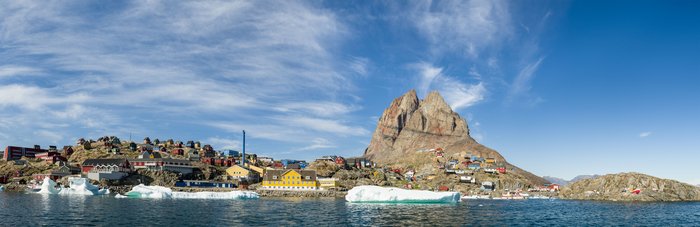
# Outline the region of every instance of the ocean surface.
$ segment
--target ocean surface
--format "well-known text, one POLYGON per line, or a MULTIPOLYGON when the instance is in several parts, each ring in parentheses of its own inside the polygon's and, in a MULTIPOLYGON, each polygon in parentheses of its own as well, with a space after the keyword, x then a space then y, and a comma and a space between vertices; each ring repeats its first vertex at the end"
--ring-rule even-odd
POLYGON ((567 226, 628 226, 700 226, 700 202, 662 203, 632 203, 550 200, 503 201, 499 200, 473 200, 455 204, 352 204, 340 199, 264 198, 253 200, 149 199, 117 199, 112 196, 71 196, 0 192, 0 226, 7 226, 176 226, 371 226, 465 226, 469 225, 488 226, 546 225, 567 226))

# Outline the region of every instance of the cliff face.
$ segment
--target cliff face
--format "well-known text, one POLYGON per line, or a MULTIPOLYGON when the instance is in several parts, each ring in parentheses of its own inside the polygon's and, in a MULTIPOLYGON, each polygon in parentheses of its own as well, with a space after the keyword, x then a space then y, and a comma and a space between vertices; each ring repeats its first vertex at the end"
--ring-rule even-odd
POLYGON ((480 145, 470 137, 466 121, 450 108, 438 92, 432 92, 422 101, 417 98, 416 91, 412 90, 402 96, 395 99, 382 115, 379 121, 369 146, 365 152, 365 156, 380 164, 391 164, 399 161, 408 154, 413 154, 418 151, 439 148, 443 148, 449 153, 469 153, 483 157, 490 157, 502 161, 506 161, 498 152, 480 145))
POLYGON ((619 174, 611 174, 591 179, 582 180, 569 185, 561 189, 560 196, 567 199, 598 200, 623 201, 700 201, 700 188, 673 180, 658 178, 638 173, 621 173, 619 174), (635 193, 635 189, 639 189, 639 194, 635 193))
MULTIPOLYGON (((371 141, 365 152, 364 156, 381 165, 400 166, 409 166, 416 169, 436 162, 427 150, 440 148, 444 149, 444 156, 448 158, 462 159, 467 155, 474 155, 486 158, 494 158, 498 162, 507 163, 504 157, 496 151, 482 145, 475 141, 469 134, 469 129, 465 120, 457 113, 453 111, 438 92, 432 92, 423 100, 419 100, 414 89, 400 97, 396 98, 384 112, 379 120, 371 141)), ((517 172, 534 184, 546 183, 547 181, 530 173, 508 164, 509 167, 517 172)))

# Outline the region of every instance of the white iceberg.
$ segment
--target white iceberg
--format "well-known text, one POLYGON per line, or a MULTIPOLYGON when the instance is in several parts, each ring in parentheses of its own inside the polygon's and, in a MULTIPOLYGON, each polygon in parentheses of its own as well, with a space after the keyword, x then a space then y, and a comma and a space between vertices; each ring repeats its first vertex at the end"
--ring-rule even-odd
POLYGON ((86 178, 69 178, 69 188, 56 188, 56 182, 47 177, 43 180, 40 191, 36 193, 43 194, 50 194, 73 195, 102 195, 110 193, 108 189, 100 189, 96 186, 91 184, 86 178))
POLYGON ((56 182, 52 180, 48 177, 45 177, 40 188, 42 188, 36 193, 43 194, 58 194, 60 191, 60 189, 57 189, 56 186, 56 182))
POLYGON ((345 197, 347 201, 355 203, 456 203, 460 201, 460 193, 456 192, 439 192, 415 190, 410 190, 390 187, 368 186, 359 186, 351 189, 345 197))
POLYGON ((152 198, 163 199, 167 198, 172 199, 256 199, 260 197, 256 192, 242 191, 218 192, 173 192, 170 188, 159 186, 146 186, 142 184, 133 187, 129 192, 124 195, 118 195, 114 198, 152 198))
POLYGON ((85 178, 79 178, 69 178, 69 188, 64 188, 58 193, 61 194, 84 195, 102 195, 109 194, 109 189, 100 189, 96 186, 92 184, 85 178))

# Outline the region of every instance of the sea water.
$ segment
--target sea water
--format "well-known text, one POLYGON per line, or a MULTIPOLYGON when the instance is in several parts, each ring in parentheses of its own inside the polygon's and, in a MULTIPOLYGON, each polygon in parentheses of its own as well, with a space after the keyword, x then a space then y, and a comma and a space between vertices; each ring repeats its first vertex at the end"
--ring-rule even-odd
POLYGON ((440 226, 489 225, 503 226, 522 225, 592 226, 609 225, 696 226, 700 226, 700 202, 662 203, 630 203, 558 200, 529 200, 517 201, 473 200, 451 204, 378 204, 350 203, 341 198, 262 198, 254 200, 178 199, 117 199, 114 195, 94 196, 68 196, 2 192, 0 196, 0 210, 3 216, 0 226, 36 226, 40 225, 61 226, 73 225, 112 226, 288 226, 292 225, 311 226, 367 226, 388 225, 411 226, 419 225, 440 226))

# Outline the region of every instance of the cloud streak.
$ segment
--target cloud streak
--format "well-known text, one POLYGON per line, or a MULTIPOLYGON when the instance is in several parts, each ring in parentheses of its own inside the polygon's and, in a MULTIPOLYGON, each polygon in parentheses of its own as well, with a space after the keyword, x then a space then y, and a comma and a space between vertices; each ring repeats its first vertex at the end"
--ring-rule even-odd
MULTIPOLYGON (((353 91, 354 85, 348 73, 366 75, 369 59, 352 57, 352 64, 346 65, 347 58, 339 58, 333 54, 349 34, 346 26, 337 19, 335 14, 312 3, 302 2, 226 1, 188 2, 137 1, 117 2, 109 12, 92 12, 101 2, 61 2, 17 1, 0 5, 0 51, 2 59, 9 59, 0 68, 0 80, 23 76, 22 80, 0 86, 0 119, 14 119, 10 130, 22 128, 43 128, 40 122, 59 122, 63 129, 80 128, 80 132, 67 132, 62 138, 46 133, 35 133, 34 137, 65 142, 71 138, 102 133, 117 133, 125 130, 150 133, 154 130, 144 126, 152 121, 196 121, 202 117, 226 122, 225 127, 213 126, 204 121, 199 125, 236 131, 248 127, 261 130, 260 137, 286 141, 276 137, 289 135, 293 138, 310 139, 319 131, 328 134, 329 138, 362 135, 367 131, 347 120, 349 114, 362 107, 342 98, 353 91), (273 119, 256 127, 245 122, 260 116, 277 116, 288 119, 301 114, 312 115, 293 124, 301 129, 289 129, 289 124, 273 119), (38 111, 55 114, 34 114, 38 111)), ((17 135, 0 142, 23 141, 17 135)), ((232 142, 212 139, 217 142, 232 142)))

